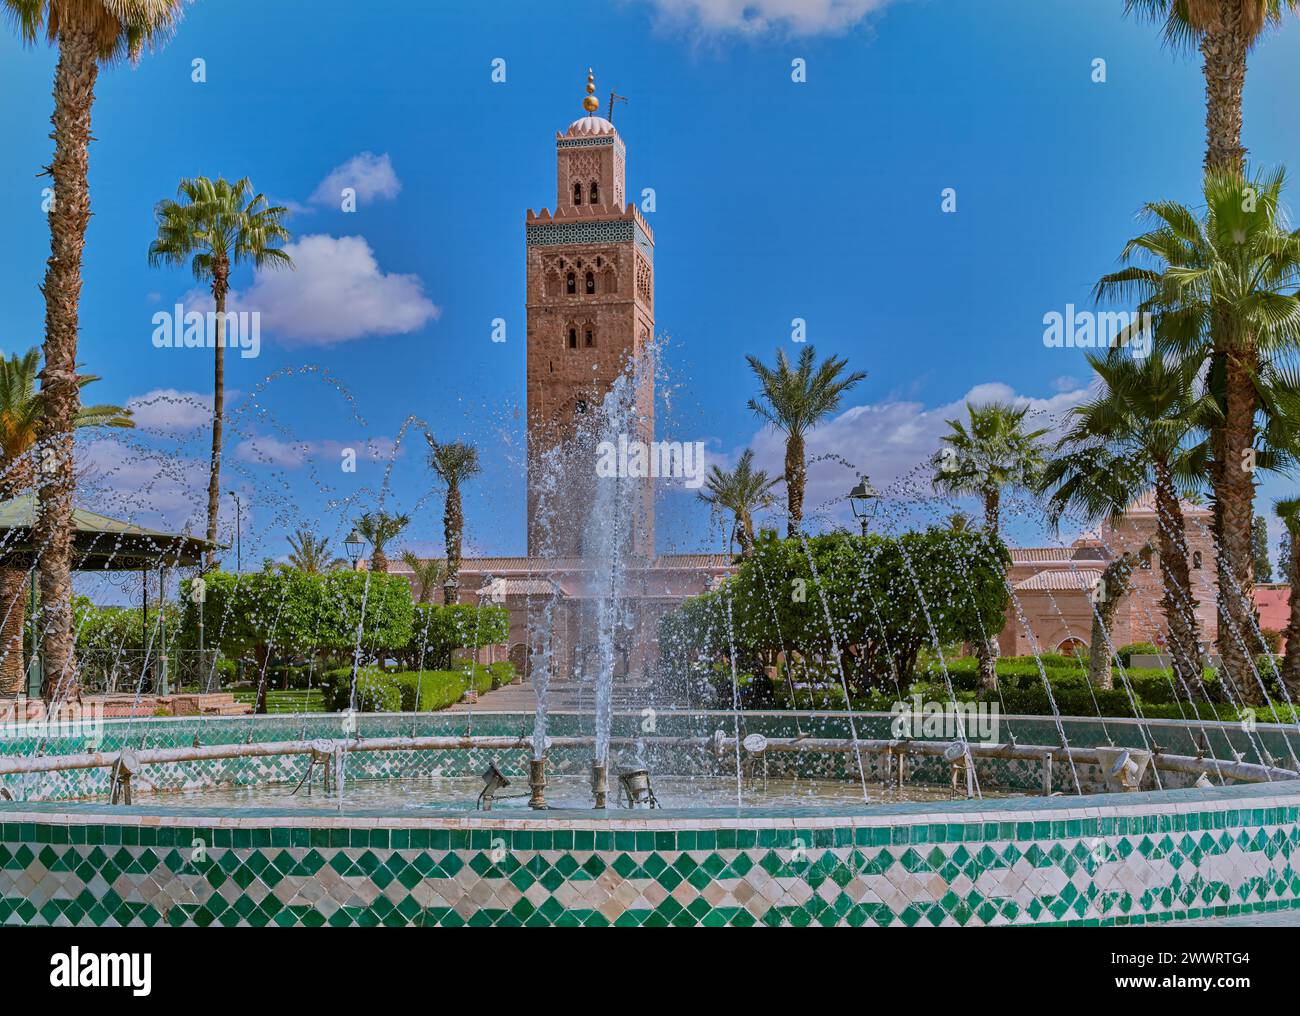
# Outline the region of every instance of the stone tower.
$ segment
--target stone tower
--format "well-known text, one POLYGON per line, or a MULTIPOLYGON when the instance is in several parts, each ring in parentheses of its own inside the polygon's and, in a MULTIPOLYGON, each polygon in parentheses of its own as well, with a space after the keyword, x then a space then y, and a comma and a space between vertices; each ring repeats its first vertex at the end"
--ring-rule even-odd
MULTIPOLYGON (((653 233, 633 204, 626 202, 624 143, 611 122, 597 115, 594 80, 589 71, 584 115, 556 134, 557 198, 555 210, 528 211, 526 221, 527 278, 526 285, 527 340, 528 552, 535 556, 575 557, 582 553, 581 525, 547 532, 538 515, 539 492, 548 452, 571 444, 585 415, 598 409, 610 388, 633 361, 641 362, 654 334, 653 295, 653 233)), ((634 397, 638 410, 629 440, 653 441, 654 377, 645 371, 634 397)), ((647 556, 654 553, 652 488, 644 480, 643 524, 638 526, 634 550, 647 556)), ((577 519, 592 504, 581 467, 566 479, 565 494, 577 519)), ((589 476, 596 479, 594 459, 589 476)))

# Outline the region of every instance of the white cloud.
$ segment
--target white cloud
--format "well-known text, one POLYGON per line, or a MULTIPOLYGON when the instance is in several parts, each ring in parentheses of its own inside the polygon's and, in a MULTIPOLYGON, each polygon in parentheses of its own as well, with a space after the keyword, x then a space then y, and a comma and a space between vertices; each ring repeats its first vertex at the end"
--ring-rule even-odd
POLYGON ((285 246, 295 268, 258 270, 252 286, 233 301, 237 309, 261 312, 262 329, 291 345, 330 345, 366 336, 410 333, 440 316, 440 309, 424 295, 422 281, 414 274, 384 274, 368 242, 361 236, 336 237, 313 233, 285 246))
POLYGON ((317 187, 310 198, 311 203, 326 205, 338 205, 341 201, 343 188, 354 189, 358 204, 364 204, 378 198, 393 200, 401 190, 401 183, 396 174, 387 153, 377 156, 366 150, 333 169, 317 187))
MULTIPOLYGON (((947 420, 966 417, 966 404, 1004 401, 1029 407, 1028 423, 1035 429, 1056 428, 1064 414, 1087 397, 1087 390, 1078 388, 1046 398, 1024 397, 1003 383, 988 383, 975 386, 960 399, 931 409, 916 401, 893 400, 852 407, 808 434, 805 453, 810 464, 804 512, 830 511, 837 516, 850 514, 847 506, 841 499, 854 481, 856 473, 867 473, 880 491, 911 476, 922 489, 928 490, 928 472, 916 472, 940 446, 940 437, 948 431, 947 420), (840 502, 828 508, 828 502, 840 502)), ((785 436, 767 427, 751 439, 757 464, 775 476, 783 476, 785 436)))
MULTIPOLYGON (((162 387, 129 399, 126 406, 132 413, 137 428, 155 434, 172 436, 192 433, 211 424, 213 399, 211 395, 162 387)), ((226 396, 227 402, 234 398, 235 393, 227 389, 226 396)))
POLYGON ((344 450, 354 450, 358 462, 387 462, 402 452, 392 438, 383 436, 352 441, 323 440, 315 441, 287 441, 271 436, 260 435, 243 440, 236 446, 235 455, 242 461, 294 470, 302 466, 310 459, 341 464, 344 450))
POLYGON ((797 36, 843 33, 855 27, 869 15, 886 7, 893 0, 649 0, 666 23, 686 26, 707 34, 732 33, 753 36, 774 32, 782 32, 797 36))
POLYGON ((189 528, 191 532, 201 532, 204 516, 209 463, 205 460, 135 448, 116 438, 101 438, 77 444, 75 453, 78 476, 77 502, 98 513, 148 526, 161 526, 173 531, 189 528))

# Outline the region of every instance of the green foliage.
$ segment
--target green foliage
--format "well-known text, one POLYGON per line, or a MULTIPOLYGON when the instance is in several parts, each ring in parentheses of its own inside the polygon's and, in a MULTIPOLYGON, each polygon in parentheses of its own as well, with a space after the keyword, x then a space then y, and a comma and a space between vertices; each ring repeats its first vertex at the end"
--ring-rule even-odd
POLYGON ((1120 663, 1127 668, 1133 655, 1160 655, 1161 649, 1152 643, 1148 642, 1126 644, 1118 648, 1117 653, 1120 663))
MULTIPOLYGON (((357 675, 356 708, 362 712, 433 711, 445 708, 457 702, 471 685, 480 693, 512 683, 516 675, 510 662, 502 661, 488 666, 476 663, 457 670, 411 671, 387 673, 375 667, 360 668, 357 675)), ((322 678, 322 690, 330 708, 338 712, 349 708, 352 693, 351 668, 340 668, 327 672, 322 678)))
MULTIPOLYGON (((142 612, 140 607, 95 607, 88 598, 79 596, 74 599, 74 629, 77 633, 77 652, 83 655, 114 655, 125 651, 138 652, 147 646, 153 654, 161 654, 162 644, 157 604, 151 603, 146 622, 142 622, 142 612)), ((174 650, 181 637, 180 612, 175 605, 167 604, 163 611, 168 651, 174 650)))
POLYGON ((862 692, 871 687, 890 688, 910 682, 921 648, 994 636, 1004 627, 1007 596, 1004 574, 1010 558, 1001 541, 986 533, 933 528, 896 537, 831 533, 804 541, 762 533, 736 574, 711 591, 688 600, 661 621, 660 656, 676 663, 678 672, 695 660, 736 656, 742 670, 757 672, 750 664, 757 658, 773 660, 778 652, 822 662, 838 679, 841 667, 850 687, 862 692))
POLYGON ((411 665, 417 666, 421 664, 444 668, 450 667, 452 654, 457 648, 476 648, 506 643, 509 636, 509 612, 505 606, 488 604, 452 604, 448 605, 415 604, 411 635, 404 654, 411 665))
MULTIPOLYGON (((218 647, 224 656, 237 657, 251 651, 293 654, 321 650, 352 651, 359 643, 364 653, 401 650, 410 642, 414 610, 409 585, 403 577, 348 571, 314 574, 292 569, 281 569, 269 572, 234 574, 215 572, 206 575, 205 634, 208 648, 218 647)), ((196 634, 198 606, 191 601, 188 582, 182 584, 187 638, 196 634)))

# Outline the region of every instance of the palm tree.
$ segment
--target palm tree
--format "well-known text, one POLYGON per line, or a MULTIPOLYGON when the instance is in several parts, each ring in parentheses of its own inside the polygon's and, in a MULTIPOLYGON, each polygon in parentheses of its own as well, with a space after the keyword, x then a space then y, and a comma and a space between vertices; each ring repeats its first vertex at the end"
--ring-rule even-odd
POLYGON ((761 418, 786 435, 784 475, 787 491, 788 514, 787 529, 788 538, 798 534, 802 520, 806 479, 805 434, 839 409, 843 395, 865 379, 865 373, 857 372, 841 377, 848 360, 831 356, 816 366, 814 346, 808 345, 801 350, 797 366, 792 367, 783 349, 777 348, 775 367, 767 367, 755 356, 745 357, 761 386, 760 396, 748 401, 748 407, 761 418))
POLYGON ((751 553, 754 539, 753 512, 772 505, 771 489, 780 481, 769 477, 765 471, 753 469, 753 451, 747 448, 741 455, 734 470, 725 472, 716 465, 712 466, 702 491, 696 496, 717 511, 730 511, 734 518, 732 537, 739 544, 741 556, 746 558, 751 553))
POLYGON ((42 469, 33 537, 42 550, 39 560, 46 672, 56 688, 73 681, 75 668, 71 578, 73 489, 75 485, 72 434, 79 408, 79 385, 76 373, 82 258, 90 212, 88 171, 94 89, 99 69, 128 57, 134 62, 146 48, 159 44, 171 34, 180 18, 181 0, 0 0, 0 8, 15 25, 24 43, 33 45, 42 35, 59 50, 54 79, 53 158, 49 167, 54 197, 49 210, 51 250, 42 287, 46 307, 42 393, 45 404, 37 435, 38 443, 53 454, 48 469, 42 469))
POLYGON ((985 530, 994 536, 1000 536, 1000 510, 1002 491, 1009 486, 1034 490, 1045 458, 1040 440, 1047 430, 1026 431, 1024 423, 1029 407, 1017 408, 1009 403, 993 402, 978 406, 967 403, 969 426, 961 420, 948 420, 949 432, 940 438, 944 446, 931 460, 935 468, 934 486, 939 492, 953 496, 975 495, 982 500, 985 518, 985 530))
POLYGON ((444 591, 444 604, 458 603, 459 576, 464 522, 461 491, 461 484, 480 472, 478 452, 475 446, 462 442, 441 443, 426 433, 430 448, 428 465, 447 487, 444 511, 444 532, 447 558, 444 591))
POLYGON ((1286 528, 1288 536, 1289 558, 1284 563, 1286 578, 1290 585, 1288 623, 1284 633, 1286 643, 1281 671, 1281 677, 1292 699, 1300 696, 1300 497, 1292 497, 1275 502, 1275 512, 1286 528))
POLYGON ((1253 521, 1254 473, 1259 461, 1256 445, 1261 434, 1259 412, 1265 407, 1260 379, 1278 352, 1293 349, 1300 335, 1300 232, 1287 232, 1278 206, 1286 175, 1280 170, 1247 181, 1228 171, 1207 173, 1205 184, 1206 210, 1199 216, 1177 202, 1157 202, 1144 206, 1150 230, 1126 243, 1121 259, 1128 266, 1101 279, 1094 290, 1098 299, 1141 300, 1139 309, 1159 315, 1163 331, 1186 358, 1209 359, 1208 386, 1218 405, 1207 442, 1207 469, 1214 497, 1214 526, 1217 545, 1219 628, 1218 646, 1227 677, 1244 691, 1255 685, 1246 635, 1253 629, 1251 528, 1253 521))
MULTIPOLYGON (((1188 689, 1200 688, 1201 668, 1195 593, 1191 585, 1184 519, 1178 488, 1181 480, 1200 481, 1194 462, 1202 429, 1211 424, 1217 407, 1201 383, 1202 361, 1192 357, 1180 358, 1158 339, 1151 352, 1140 358, 1121 347, 1087 357, 1099 381, 1091 399, 1070 412, 1072 424, 1056 446, 1057 454, 1042 471, 1042 490, 1050 492, 1049 517, 1055 526, 1072 506, 1091 524, 1106 518, 1116 523, 1124 517, 1138 491, 1154 489, 1157 530, 1155 537, 1164 589, 1162 604, 1175 673, 1188 689)), ((1096 624, 1110 624, 1111 617, 1102 617, 1102 606, 1112 611, 1126 588, 1130 565, 1122 576, 1124 589, 1103 588, 1095 592, 1094 643, 1098 642, 1096 624)), ((1108 668, 1111 653, 1101 639, 1101 651, 1108 668)))
MULTIPOLYGON (((936 490, 953 496, 976 495, 983 501, 986 533, 995 538, 1000 536, 1000 503, 1003 489, 1009 487, 1036 488, 1044 457, 1039 440, 1046 430, 1026 431, 1024 422, 1029 407, 1018 408, 1006 403, 994 402, 979 406, 968 403, 969 430, 961 420, 947 420, 950 431, 940 439, 944 446, 932 459, 936 470, 933 483, 936 490)), ((998 646, 991 638, 983 637, 973 642, 983 688, 997 689, 996 659, 998 646)))
MULTIPOLYGON (((32 461, 43 410, 43 400, 37 389, 41 349, 34 347, 22 355, 15 354, 0 360, 0 501, 6 501, 32 488, 35 472, 32 461)), ((23 628, 25 621, 24 589, 26 573, 22 567, 2 567, 0 571, 0 609, 3 613, 0 635, 4 645, 0 652, 0 696, 14 696, 23 686, 23 628)), ((133 427, 130 410, 110 405, 80 406, 73 427, 109 426, 133 427)), ((78 389, 100 379, 95 375, 78 375, 78 389)))
POLYGON ((355 523, 355 531, 372 544, 371 571, 378 573, 387 573, 388 563, 384 550, 385 545, 397 537, 410 522, 410 516, 403 514, 393 515, 381 511, 364 513, 355 523))
POLYGON ((318 574, 334 570, 347 563, 337 556, 331 557, 328 550, 329 538, 316 536, 306 527, 297 529, 295 533, 287 538, 291 551, 288 557, 289 567, 311 574, 318 574))
POLYGON ((289 234, 282 221, 288 210, 269 205, 262 194, 255 194, 247 177, 233 182, 199 177, 181 180, 178 190, 180 201, 164 200, 154 209, 159 229, 148 250, 150 266, 189 264, 197 281, 209 283, 215 306, 214 383, 212 437, 208 492, 206 569, 215 567, 220 495, 220 466, 223 441, 225 316, 231 269, 250 261, 256 268, 293 267, 291 257, 277 245, 286 241, 289 234))
POLYGON ((417 603, 430 604, 434 602, 434 592, 446 576, 446 562, 441 559, 422 559, 408 549, 402 553, 402 560, 411 570, 415 584, 418 588, 417 603))
POLYGON ((1268 28, 1278 25, 1286 12, 1300 12, 1300 0, 1126 0, 1124 12, 1161 25, 1165 42, 1177 51, 1199 49, 1203 58, 1203 71, 1206 87, 1206 142, 1205 169, 1244 174, 1246 152, 1242 145, 1242 102, 1248 53, 1268 28))

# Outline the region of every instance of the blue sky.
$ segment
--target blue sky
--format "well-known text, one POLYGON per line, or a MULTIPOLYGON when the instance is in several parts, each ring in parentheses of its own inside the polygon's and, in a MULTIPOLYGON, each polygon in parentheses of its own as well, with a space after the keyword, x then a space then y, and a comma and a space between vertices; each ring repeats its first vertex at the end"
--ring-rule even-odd
MULTIPOLYGON (((1195 200, 1203 149, 1203 88, 1198 60, 1162 50, 1155 28, 1123 20, 1121 0, 751 0, 626 0, 615 3, 457 5, 375 0, 361 17, 353 4, 198 0, 165 49, 100 75, 96 101, 80 359, 105 378, 87 394, 136 407, 143 427, 122 446, 82 439, 88 507, 198 529, 208 439, 201 401, 211 392, 211 351, 154 349, 152 315, 195 289, 188 271, 148 268, 153 206, 188 175, 250 176, 258 189, 296 209, 290 223, 301 254, 294 278, 235 277, 236 290, 265 310, 260 357, 227 359, 232 414, 226 483, 253 504, 245 529, 245 562, 285 553, 284 533, 304 523, 340 541, 350 517, 378 503, 415 514, 408 543, 428 553, 441 549, 441 511, 418 432, 409 431, 389 469, 389 450, 412 414, 442 437, 477 441, 489 468, 466 492, 468 551, 523 552, 524 213, 554 202, 554 135, 577 116, 588 65, 603 97, 611 87, 630 99, 615 115, 629 152, 629 194, 654 187, 658 330, 668 335, 669 404, 660 408, 660 437, 703 441, 723 461, 750 445, 779 473, 780 445, 744 407, 755 387, 742 358, 791 345, 790 320, 805 318, 810 342, 869 374, 838 419, 812 438, 812 454, 837 454, 886 487, 921 461, 966 397, 1025 396, 1048 418, 1077 402, 1088 375, 1079 350, 1044 348, 1042 315, 1089 302, 1090 285, 1113 266, 1144 199, 1195 200), (331 192, 364 152, 374 155, 354 214, 312 196, 331 192), (340 471, 342 447, 363 449, 357 474, 340 471), (957 212, 941 212, 943 188, 956 188, 957 212), (506 319, 507 342, 491 342, 492 319, 506 319), (807 82, 791 81, 792 60, 806 61, 807 82), (1106 82, 1092 81, 1094 58, 1106 60, 1106 82), (192 82, 193 60, 205 60, 206 82, 192 82), (506 82, 492 82, 493 60, 505 60, 506 82)), ((0 350, 39 344, 44 311, 38 289, 49 247, 39 173, 48 160, 53 53, 24 47, 6 30, 0 46, 0 350)), ((1300 25, 1286 25, 1251 56, 1244 137, 1256 162, 1300 167, 1300 126, 1282 102, 1300 91, 1300 25)), ((721 549, 721 538, 691 494, 664 491, 659 507, 661 551, 721 549)), ((853 469, 829 462, 814 466, 810 506, 823 506, 852 484, 853 469)), ((1041 541, 1041 531, 1012 518, 1013 537, 1041 541)), ((1287 481, 1268 481, 1266 499, 1290 491, 1287 481)))

